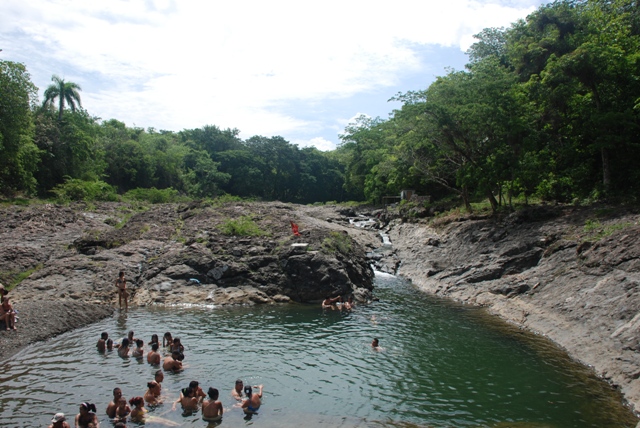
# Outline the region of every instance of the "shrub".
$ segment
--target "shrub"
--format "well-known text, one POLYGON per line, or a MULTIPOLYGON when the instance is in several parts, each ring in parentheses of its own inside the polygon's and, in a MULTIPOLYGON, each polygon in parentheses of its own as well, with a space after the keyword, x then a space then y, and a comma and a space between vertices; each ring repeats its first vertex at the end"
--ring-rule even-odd
POLYGON ((182 202, 187 198, 179 195, 177 190, 172 188, 160 189, 153 188, 138 188, 130 190, 123 195, 123 198, 128 200, 145 201, 153 204, 182 202))
POLYGON ((351 239, 348 234, 339 232, 330 232, 329 236, 323 240, 322 244, 322 248, 325 252, 333 254, 337 252, 347 255, 351 250, 351 246, 352 244, 351 239))
POLYGON ((268 235, 268 233, 260 229, 253 219, 249 216, 243 216, 237 219, 231 219, 226 221, 219 227, 223 234, 233 236, 261 236, 268 235))
POLYGON ((92 181, 84 181, 79 179, 67 178, 65 182, 54 187, 51 192, 55 194, 57 201, 61 203, 65 203, 73 201, 117 201, 120 199, 114 187, 103 181, 98 180, 92 181))

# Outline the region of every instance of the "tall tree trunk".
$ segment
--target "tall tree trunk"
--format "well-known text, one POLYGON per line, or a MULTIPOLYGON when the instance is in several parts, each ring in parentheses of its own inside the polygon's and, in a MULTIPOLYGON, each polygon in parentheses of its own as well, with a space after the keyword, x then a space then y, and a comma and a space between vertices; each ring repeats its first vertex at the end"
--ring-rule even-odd
POLYGON ((611 177, 610 162, 609 153, 607 149, 603 147, 601 150, 602 161, 603 177, 603 185, 605 193, 609 193, 611 185, 611 177))
POLYGON ((467 186, 463 186, 461 194, 464 202, 465 207, 468 212, 468 213, 472 213, 473 209, 470 203, 469 197, 468 190, 467 186))
POLYGON ((487 196, 491 205, 493 213, 496 213, 499 205, 496 199, 491 190, 488 190, 487 192, 487 196))

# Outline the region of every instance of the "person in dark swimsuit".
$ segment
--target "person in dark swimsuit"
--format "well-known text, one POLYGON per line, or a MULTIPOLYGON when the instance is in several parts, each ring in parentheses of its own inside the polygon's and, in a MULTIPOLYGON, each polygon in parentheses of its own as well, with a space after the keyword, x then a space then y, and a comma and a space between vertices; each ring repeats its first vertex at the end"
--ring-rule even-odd
POLYGON ((96 408, 94 404, 86 402, 82 402, 80 406, 79 411, 75 418, 75 428, 88 428, 89 424, 93 424, 93 427, 99 428, 99 422, 95 412, 96 412, 96 408))
POLYGON ((261 401, 263 389, 263 385, 256 386, 256 388, 259 388, 259 392, 254 394, 251 386, 248 385, 244 387, 244 391, 247 397, 242 404, 242 408, 245 414, 253 414, 257 412, 261 405, 261 401))

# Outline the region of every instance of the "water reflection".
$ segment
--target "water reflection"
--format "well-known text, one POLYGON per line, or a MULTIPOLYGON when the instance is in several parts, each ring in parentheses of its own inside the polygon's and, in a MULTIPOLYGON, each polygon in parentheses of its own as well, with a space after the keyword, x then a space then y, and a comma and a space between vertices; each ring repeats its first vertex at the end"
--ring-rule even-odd
POLYGON ((369 306, 358 306, 353 312, 323 311, 316 305, 299 305, 232 308, 155 307, 118 313, 115 317, 28 348, 12 361, 3 362, 0 387, 1 419, 10 426, 45 426, 58 410, 74 416, 81 401, 95 402, 102 424, 109 423, 104 413, 114 387, 120 387, 126 399, 143 394, 156 369, 141 360, 119 358, 115 352, 100 354, 94 348, 102 330, 117 340, 132 330, 147 343, 152 335, 170 331, 185 344, 185 371, 167 374, 162 388, 165 403, 151 410, 147 428, 174 423, 184 426, 207 426, 199 414, 187 415, 171 410, 171 402, 178 398, 178 391, 195 378, 205 390, 210 386, 217 388, 226 411, 220 426, 254 425, 264 427, 311 426, 369 427, 373 426, 494 427, 508 426, 537 427, 634 427, 637 421, 620 402, 620 396, 542 338, 527 334, 497 321, 480 310, 436 300, 417 292, 408 284, 387 275, 376 278, 377 294, 381 301, 369 306), (249 384, 265 384, 265 394, 260 412, 248 421, 229 394, 237 377, 249 384), (369 346, 373 337, 378 337, 385 351, 376 353, 369 346))

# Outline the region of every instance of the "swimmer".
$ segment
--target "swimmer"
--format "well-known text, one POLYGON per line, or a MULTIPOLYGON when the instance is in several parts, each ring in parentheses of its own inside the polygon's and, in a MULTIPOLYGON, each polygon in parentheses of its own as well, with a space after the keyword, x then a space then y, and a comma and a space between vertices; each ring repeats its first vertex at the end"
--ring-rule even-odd
POLYGON ((69 423, 66 420, 64 413, 56 413, 53 418, 52 417, 51 424, 47 427, 50 428, 71 428, 69 423))
POLYGON ((124 422, 131 412, 131 409, 127 403, 126 399, 123 397, 121 397, 118 402, 118 405, 116 409, 116 419, 117 419, 124 422))
POLYGON ((322 308, 334 308, 336 307, 335 303, 340 301, 341 297, 342 296, 338 296, 334 298, 332 298, 328 297, 323 300, 322 304, 322 308))
POLYGON ((163 369, 166 371, 177 371, 182 370, 181 354, 177 351, 173 351, 171 355, 166 357, 163 362, 163 369))
POLYGON ((130 415, 132 421, 138 422, 142 422, 147 411, 147 410, 144 406, 144 401, 143 397, 138 396, 130 399, 129 402, 133 408, 130 415))
POLYGON ((219 395, 219 391, 217 389, 210 387, 208 391, 209 400, 203 400, 202 409, 202 420, 209 422, 213 422, 221 420, 224 411, 223 407, 221 403, 218 399, 219 395))
POLYGON ((144 401, 151 405, 157 405, 161 403, 160 394, 161 393, 160 386, 156 381, 152 381, 147 384, 148 390, 144 393, 144 401))
POLYGON ((263 389, 263 385, 256 386, 256 388, 259 388, 259 392, 255 394, 252 391, 252 387, 248 385, 243 388, 247 398, 243 401, 242 406, 243 410, 245 414, 252 414, 257 413, 261 405, 261 401, 263 389))
POLYGON ((180 339, 177 337, 175 338, 174 338, 172 343, 169 348, 171 352, 176 351, 180 352, 182 355, 184 352, 184 347, 181 343, 180 339))
POLYGON ((159 338, 157 334, 153 334, 149 343, 147 343, 151 346, 154 343, 158 343, 159 346, 159 338))
POLYGON ((144 352, 143 345, 144 345, 143 340, 139 339, 135 339, 136 347, 132 352, 132 357, 140 359, 144 358, 143 357, 144 352))
POLYGON ((151 351, 148 352, 147 357, 147 362, 150 364, 155 365, 159 365, 161 361, 161 357, 158 351, 160 345, 156 342, 151 344, 151 351))
POLYGON ((113 345, 113 340, 109 338, 106 342, 106 348, 108 351, 112 351, 114 346, 113 345))
POLYGON ((236 400, 241 401, 242 399, 243 385, 244 387, 243 382, 241 379, 236 379, 234 389, 232 389, 231 394, 236 400))
POLYGON ((381 351, 385 349, 380 346, 379 347, 379 342, 378 338, 374 338, 371 343, 371 346, 374 351, 381 351))
POLYGON ((98 352, 103 353, 106 351, 106 342, 108 339, 108 333, 106 332, 102 332, 100 338, 97 343, 97 348, 98 352))
POLYGON ((193 389, 194 391, 194 396, 200 401, 207 396, 199 385, 199 382, 194 380, 190 382, 189 387, 193 389))
POLYGON ((172 345, 173 341, 173 340, 172 336, 170 332, 166 332, 163 337, 163 347, 169 347, 172 345))
POLYGON ((118 354, 121 358, 125 358, 129 357, 129 342, 128 338, 124 338, 118 348, 118 354))
POLYGON ((117 387, 113 389, 113 399, 108 405, 106 409, 106 413, 110 419, 114 419, 116 416, 116 411, 118 404, 119 401, 122 397, 122 393, 120 388, 117 387))
POLYGON ((351 310, 355 306, 352 295, 350 295, 347 301, 343 303, 343 307, 348 310, 351 310))
POLYGON ((178 403, 181 403, 182 407, 184 411, 192 411, 197 410, 199 402, 198 398, 194 395, 196 391, 193 388, 189 387, 182 390, 179 398, 173 403, 172 410, 175 410, 178 403))
POLYGON ((155 374, 154 380, 159 384, 159 389, 161 390, 162 385, 160 384, 163 382, 164 378, 164 372, 161 370, 157 370, 155 374))
POLYGON ((86 402, 82 402, 79 408, 79 412, 75 418, 75 428, 89 428, 89 424, 96 428, 99 428, 99 422, 95 412, 96 412, 96 408, 94 404, 86 402))

